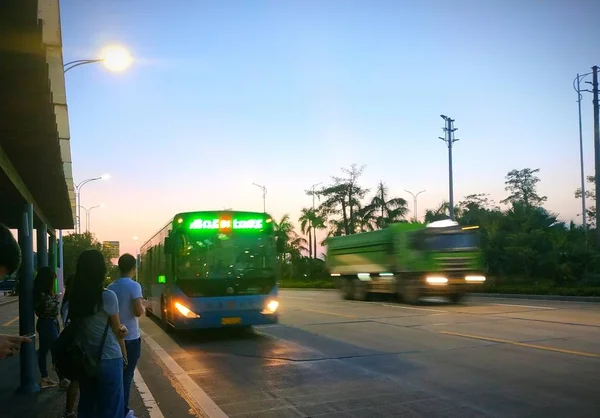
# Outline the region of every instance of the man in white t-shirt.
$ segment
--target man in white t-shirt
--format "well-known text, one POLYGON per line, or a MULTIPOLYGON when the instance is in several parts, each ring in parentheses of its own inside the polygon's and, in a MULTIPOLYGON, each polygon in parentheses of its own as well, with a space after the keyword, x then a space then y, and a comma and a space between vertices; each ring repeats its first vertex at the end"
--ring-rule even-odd
POLYGON ((113 282, 108 288, 116 294, 118 299, 119 313, 121 323, 125 325, 129 332, 125 339, 128 363, 123 372, 124 400, 125 409, 124 416, 128 418, 135 418, 133 411, 129 407, 129 398, 131 385, 133 378, 135 369, 141 353, 141 341, 139 329, 139 317, 144 313, 146 304, 143 299, 141 285, 132 279, 136 274, 136 260, 134 256, 130 254, 124 254, 119 258, 118 263, 120 274, 120 278, 113 282))

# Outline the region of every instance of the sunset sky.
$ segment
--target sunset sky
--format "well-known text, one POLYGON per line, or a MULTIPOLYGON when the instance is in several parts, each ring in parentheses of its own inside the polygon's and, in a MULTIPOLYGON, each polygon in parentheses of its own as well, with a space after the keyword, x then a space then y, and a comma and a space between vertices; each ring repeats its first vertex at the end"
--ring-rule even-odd
MULTIPOLYGON (((66 74, 75 182, 110 172, 112 179, 88 184, 82 189, 82 206, 107 205, 92 212, 91 229, 100 240, 120 240, 123 251, 135 252, 134 235, 144 242, 178 211, 215 209, 262 210, 262 194, 252 182, 267 185, 267 211, 277 218, 288 212, 295 221, 301 208, 312 203, 303 191, 354 163, 366 165, 362 184, 373 189, 381 178, 394 194, 411 200, 404 190, 428 190, 419 197, 419 215, 448 197, 447 149, 441 140, 444 114, 456 119, 455 170, 455 201, 471 193, 489 193, 497 202, 505 197, 503 176, 513 168, 540 168, 540 193, 548 196, 547 207, 565 220, 577 219, 581 204, 572 194, 579 185, 579 151, 576 95, 571 84, 575 76, 600 63, 600 2, 593 0, 319 0, 62 0, 61 7, 65 61, 95 58, 106 44, 121 44, 137 59, 127 72, 111 73, 98 64, 80 67, 66 74)), ((586 173, 593 174, 592 110, 590 93, 583 94, 586 173)))

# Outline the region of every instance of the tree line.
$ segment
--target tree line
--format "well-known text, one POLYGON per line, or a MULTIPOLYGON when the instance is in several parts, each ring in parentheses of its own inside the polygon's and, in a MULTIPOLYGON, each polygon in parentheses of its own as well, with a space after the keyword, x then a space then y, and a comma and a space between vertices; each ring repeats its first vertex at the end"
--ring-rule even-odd
MULTIPOLYGON (((454 209, 455 219, 461 225, 479 225, 482 251, 490 278, 501 282, 552 286, 599 285, 600 253, 596 250, 594 228, 595 206, 587 209, 589 221, 587 230, 572 222, 561 221, 558 216, 544 207, 547 197, 538 193, 539 169, 524 168, 511 170, 505 177, 506 197, 497 204, 485 193, 476 193, 466 196, 456 204, 454 209)), ((298 279, 305 277, 319 278, 326 277, 324 261, 317 256, 318 244, 323 245, 326 237, 347 235, 380 229, 397 222, 417 222, 416 218, 408 219, 408 203, 403 197, 391 196, 383 180, 372 190, 359 183, 365 167, 353 165, 349 168, 342 168, 342 176, 333 176, 330 183, 316 191, 308 190, 305 194, 318 198, 319 206, 302 209, 298 220, 299 228, 297 233, 289 216, 285 215, 275 224, 287 243, 283 277, 298 279)), ((443 200, 437 207, 426 209, 424 223, 450 218, 449 203, 443 200)), ((593 188, 585 192, 588 199, 595 199, 593 188)), ((574 198, 581 199, 581 189, 574 191, 574 198)), ((587 179, 593 184, 594 177, 587 179)))

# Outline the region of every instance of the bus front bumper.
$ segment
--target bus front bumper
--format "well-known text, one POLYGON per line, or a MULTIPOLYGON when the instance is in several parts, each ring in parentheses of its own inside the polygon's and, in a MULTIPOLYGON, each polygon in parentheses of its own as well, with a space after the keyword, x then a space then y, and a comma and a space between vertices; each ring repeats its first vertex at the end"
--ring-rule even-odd
POLYGON ((175 329, 189 330, 194 329, 217 328, 229 328, 253 326, 274 324, 278 323, 278 313, 264 313, 258 310, 241 310, 239 311, 230 311, 226 312, 212 311, 200 313, 198 318, 186 318, 180 315, 174 318, 173 317, 175 329))

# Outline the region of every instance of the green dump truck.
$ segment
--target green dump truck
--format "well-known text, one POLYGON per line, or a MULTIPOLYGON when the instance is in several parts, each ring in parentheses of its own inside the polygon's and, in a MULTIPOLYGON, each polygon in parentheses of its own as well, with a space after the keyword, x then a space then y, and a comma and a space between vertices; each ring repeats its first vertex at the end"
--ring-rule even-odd
POLYGON ((370 293, 385 293, 399 295, 404 302, 416 305, 422 296, 448 296, 453 303, 458 303, 468 291, 481 286, 485 279, 479 241, 478 227, 464 227, 449 219, 428 224, 408 223, 398 223, 381 230, 327 239, 327 265, 331 276, 335 278, 344 298, 351 300, 365 300, 370 293))

